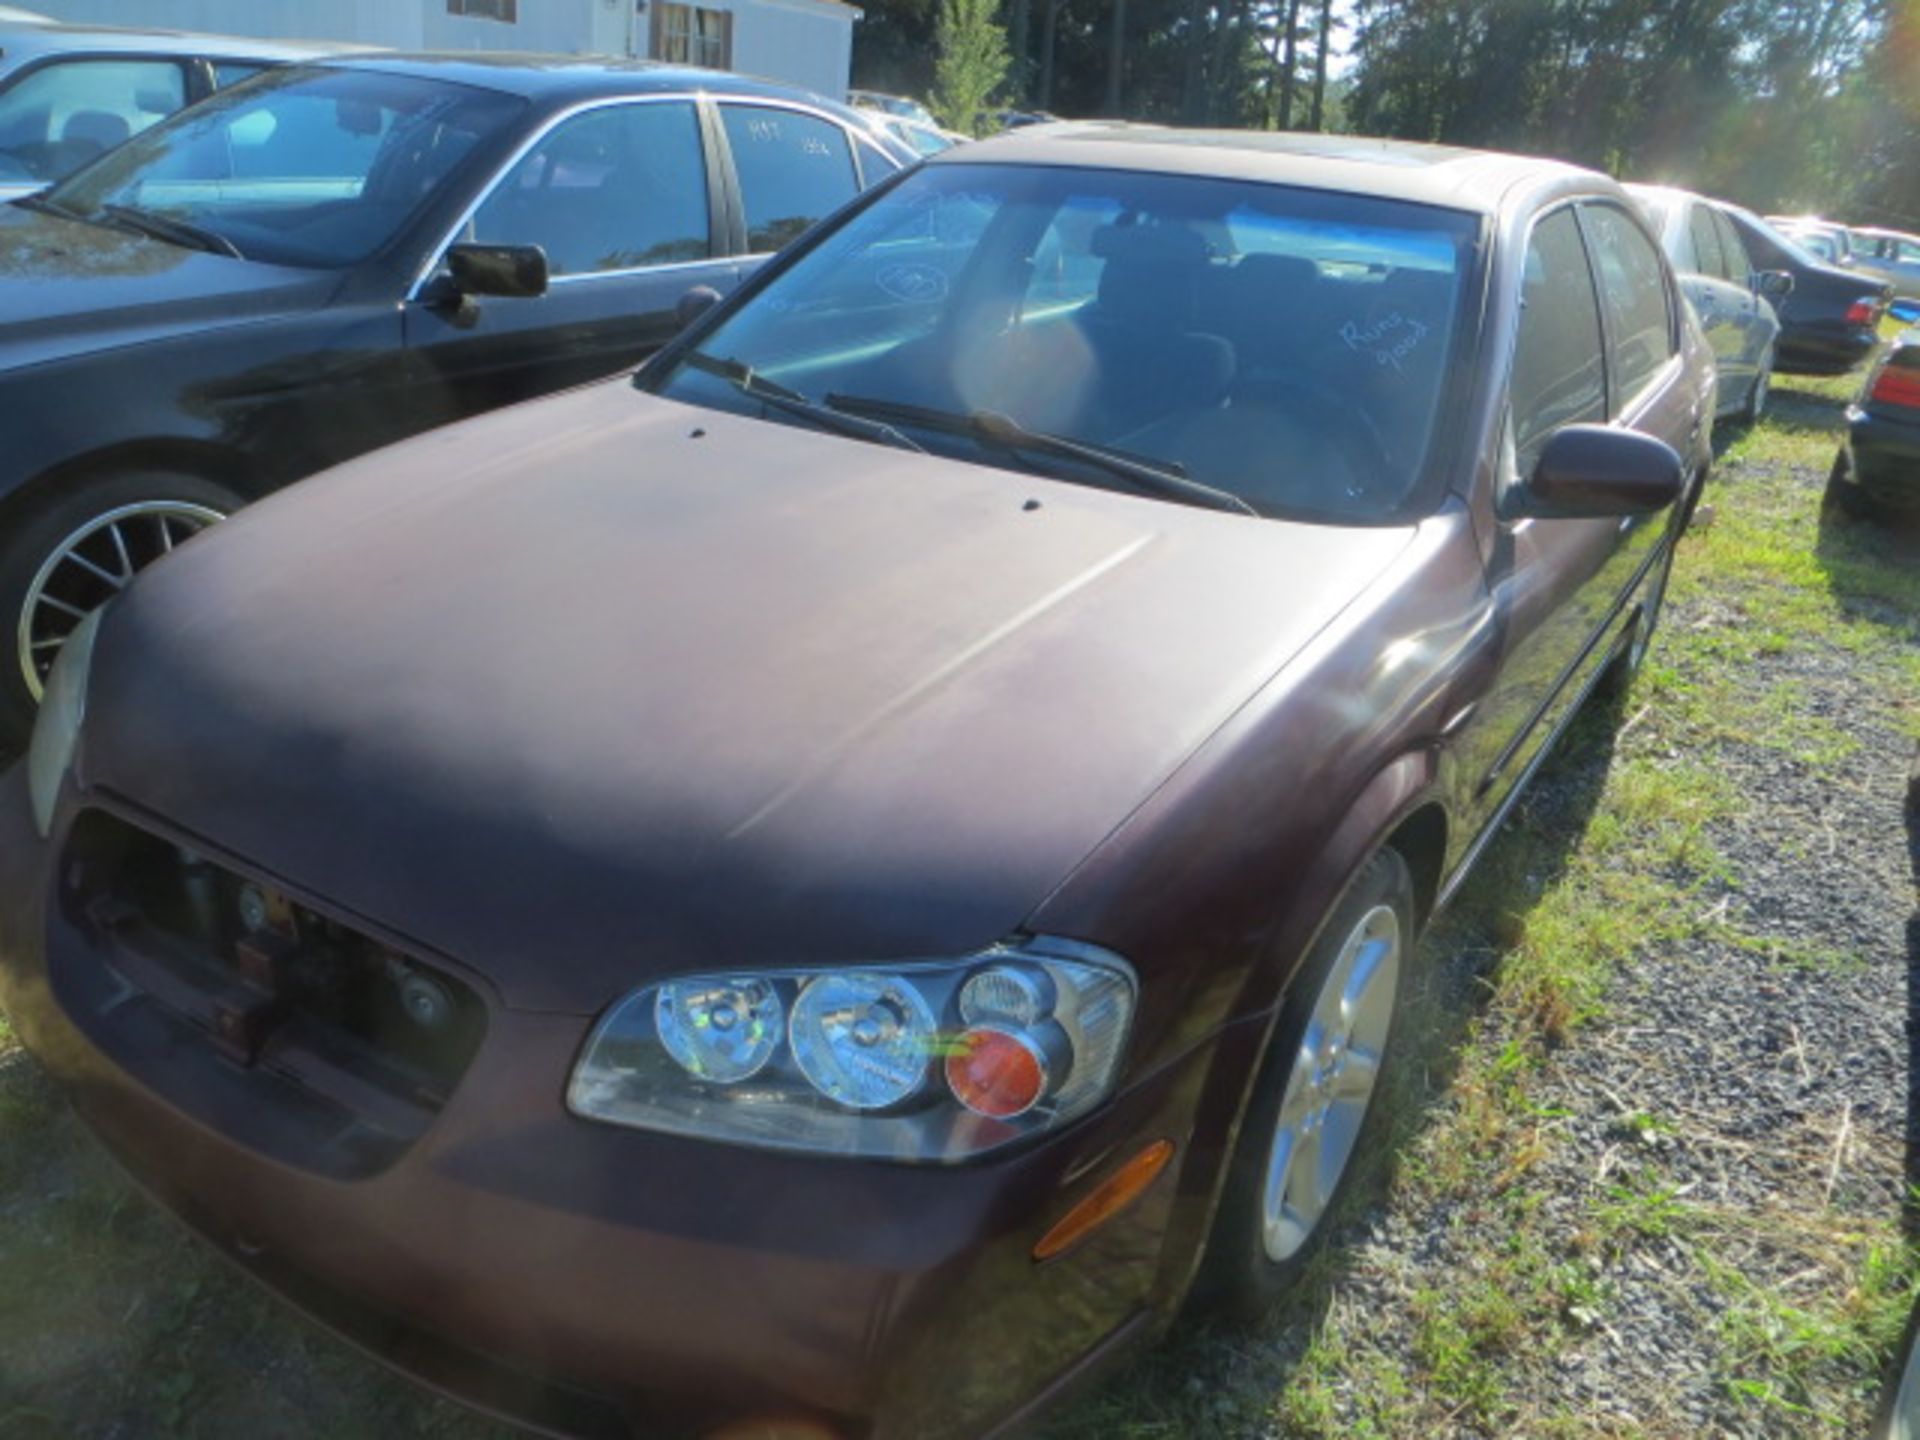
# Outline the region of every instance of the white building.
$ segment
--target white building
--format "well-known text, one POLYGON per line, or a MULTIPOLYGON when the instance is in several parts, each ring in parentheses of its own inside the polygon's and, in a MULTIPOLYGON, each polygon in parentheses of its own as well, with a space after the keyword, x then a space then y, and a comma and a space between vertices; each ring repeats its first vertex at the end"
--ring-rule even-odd
POLYGON ((853 25, 862 12, 838 0, 600 0, 34 0, 31 7, 64 21, 120 26, 159 27, 271 38, 337 39, 407 50, 484 50, 641 56, 733 70, 802 86, 834 99, 845 99, 849 81, 853 25))

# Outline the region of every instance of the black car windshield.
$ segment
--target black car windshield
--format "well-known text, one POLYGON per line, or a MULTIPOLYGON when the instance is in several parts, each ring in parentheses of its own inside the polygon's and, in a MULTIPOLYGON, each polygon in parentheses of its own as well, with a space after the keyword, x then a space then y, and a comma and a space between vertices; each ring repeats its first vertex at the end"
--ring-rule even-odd
POLYGON ((104 223, 140 226, 166 238, 278 263, 326 269, 356 264, 383 248, 455 172, 477 144, 510 123, 526 102, 502 93, 429 79, 363 70, 318 67, 268 71, 144 132, 45 194, 43 206, 104 223))
POLYGON ((991 464, 1015 464, 1090 483, 1157 493, 1222 507, 1345 524, 1403 519, 1431 493, 1423 483, 1477 237, 1478 216, 1402 202, 1260 183, 1127 171, 966 163, 922 168, 860 210, 699 341, 698 353, 647 381, 676 399, 803 424, 792 408, 765 404, 743 373, 825 406, 884 421, 932 451, 991 464), (1122 454, 1134 468, 1073 454, 1059 440, 1122 454), (1192 484, 1159 484, 1142 463, 1192 484))

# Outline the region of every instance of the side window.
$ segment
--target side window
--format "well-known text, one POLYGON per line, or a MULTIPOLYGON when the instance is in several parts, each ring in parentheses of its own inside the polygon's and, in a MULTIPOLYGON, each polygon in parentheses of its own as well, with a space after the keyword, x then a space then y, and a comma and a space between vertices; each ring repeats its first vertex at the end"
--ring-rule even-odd
POLYGON ((691 101, 626 104, 593 110, 562 122, 514 165, 477 212, 471 231, 475 243, 542 246, 555 276, 586 275, 706 258, 710 253, 707 179, 696 113, 691 101))
POLYGON ((768 253, 779 249, 815 222, 856 195, 859 186, 847 135, 838 125, 815 115, 767 107, 723 103, 720 108, 742 195, 749 253, 768 253))
POLYGON ((1537 224, 1526 255, 1522 305, 1510 382, 1510 398, 1515 447, 1520 474, 1529 474, 1548 436, 1563 424, 1604 420, 1606 407, 1602 333, 1596 296, 1583 242, 1572 211, 1564 208, 1537 224))
POLYGON ((1722 249, 1726 264, 1725 273, 1727 278, 1736 284, 1744 286, 1748 283, 1752 269, 1744 244, 1723 213, 1714 210, 1713 219, 1722 243, 1722 249))
POLYGON ((184 106, 186 99, 185 70, 174 61, 87 61, 60 61, 29 72, 0 94, 0 179, 58 180, 184 106))
POLYGON ((1618 416, 1673 353, 1674 343, 1670 301, 1658 252, 1640 229, 1621 210, 1603 203, 1583 207, 1609 333, 1608 369, 1612 396, 1611 414, 1618 416))
POLYGON ((1696 273, 1712 276, 1723 276, 1725 272, 1720 242, 1710 211, 1703 205, 1691 204, 1688 213, 1688 231, 1694 253, 1696 273))

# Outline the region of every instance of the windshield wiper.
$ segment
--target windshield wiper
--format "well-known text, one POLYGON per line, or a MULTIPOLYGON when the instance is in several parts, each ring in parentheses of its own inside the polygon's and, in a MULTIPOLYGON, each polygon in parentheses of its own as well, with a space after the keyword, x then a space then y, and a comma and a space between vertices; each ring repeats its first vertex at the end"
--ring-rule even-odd
POLYGON ((695 349, 682 356, 685 363, 732 383, 739 391, 774 409, 812 421, 822 428, 855 438, 877 441, 923 454, 925 449, 891 425, 879 420, 846 414, 812 400, 790 388, 759 375, 750 365, 731 357, 717 357, 695 349))
POLYGON ((39 191, 21 197, 13 203, 21 207, 65 219, 86 223, 101 224, 98 219, 53 199, 47 191, 39 191))
POLYGON ((119 204, 103 204, 100 211, 124 227, 181 246, 225 255, 235 259, 245 259, 240 249, 224 236, 196 224, 136 207, 119 204))
POLYGON ((951 412, 890 400, 834 394, 826 396, 825 403, 835 410, 876 420, 888 420, 974 439, 983 444, 1075 461, 1101 470, 1159 496, 1205 508, 1256 516, 1260 513, 1243 498, 1191 478, 1179 463, 1158 461, 1085 441, 1030 430, 1003 414, 991 411, 951 412))

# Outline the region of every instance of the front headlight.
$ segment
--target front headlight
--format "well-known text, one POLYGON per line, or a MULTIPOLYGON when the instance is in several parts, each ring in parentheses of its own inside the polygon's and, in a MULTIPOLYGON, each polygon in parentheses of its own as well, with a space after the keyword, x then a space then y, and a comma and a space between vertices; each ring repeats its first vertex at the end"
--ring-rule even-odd
POLYGON ((61 784, 72 763, 84 714, 89 675, 100 610, 88 614, 64 641, 48 678, 31 738, 27 759, 28 790, 35 824, 43 839, 49 836, 61 784))
POLYGON ((642 988, 616 1003, 595 1028, 570 1080, 568 1108, 584 1118, 735 1143, 924 1162, 962 1160, 1076 1118, 1107 1097, 1115 1081, 1134 1010, 1136 986, 1131 969, 1115 955, 1073 942, 1038 939, 985 951, 957 962, 918 962, 823 971, 777 970, 691 976, 642 988))

